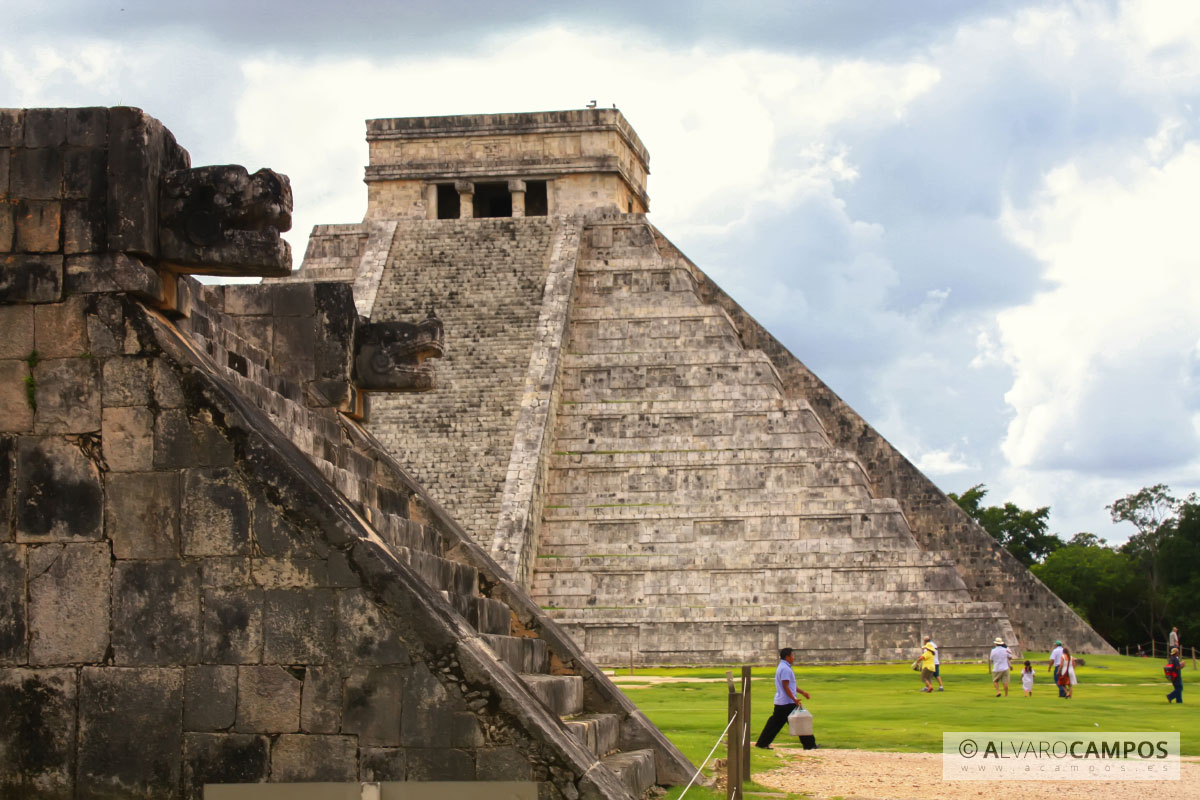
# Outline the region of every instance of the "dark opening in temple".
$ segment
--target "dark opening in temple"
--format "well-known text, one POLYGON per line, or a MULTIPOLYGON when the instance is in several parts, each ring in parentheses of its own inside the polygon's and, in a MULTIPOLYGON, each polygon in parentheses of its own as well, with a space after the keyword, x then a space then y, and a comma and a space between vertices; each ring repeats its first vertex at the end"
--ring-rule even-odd
POLYGON ((548 214, 547 188, 547 182, 543 180, 526 181, 525 206, 525 216, 544 216, 548 214))
POLYGON ((477 183, 475 187, 474 204, 474 215, 481 218, 486 217, 512 217, 512 200, 507 181, 499 183, 477 183))
POLYGON ((437 219, 456 219, 460 217, 460 197, 453 183, 437 185, 437 219))

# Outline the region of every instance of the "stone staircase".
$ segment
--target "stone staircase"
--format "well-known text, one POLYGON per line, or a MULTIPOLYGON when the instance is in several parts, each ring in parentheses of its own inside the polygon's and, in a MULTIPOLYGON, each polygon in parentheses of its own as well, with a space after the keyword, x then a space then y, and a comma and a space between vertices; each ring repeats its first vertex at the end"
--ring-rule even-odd
POLYGON ((804 398, 786 395, 775 368, 763 352, 743 348, 737 327, 723 309, 701 301, 695 267, 661 245, 643 218, 593 219, 583 233, 570 316, 532 587, 533 597, 601 663, 706 662, 715 658, 769 661, 775 648, 805 641, 803 660, 849 660, 905 657, 923 632, 937 628, 940 641, 981 644, 981 631, 1005 621, 995 604, 973 604, 952 560, 945 553, 921 550, 897 501, 876 495, 866 471, 855 455, 832 446, 821 420, 804 398))
MULTIPOLYGON (((421 524, 391 514, 376 519, 376 528, 398 559, 404 562, 471 624, 495 655, 516 674, 534 697, 563 722, 564 728, 616 776, 632 797, 643 797, 657 782, 656 753, 650 748, 621 749, 622 714, 603 709, 605 704, 585 693, 585 677, 579 674, 567 674, 546 641, 523 628, 517 636, 512 630, 518 615, 508 602, 484 595, 480 587, 494 585, 497 575, 481 575, 480 569, 462 559, 463 551, 472 549, 471 545, 429 525, 421 524)), ((473 551, 475 560, 479 560, 479 551, 473 551)))

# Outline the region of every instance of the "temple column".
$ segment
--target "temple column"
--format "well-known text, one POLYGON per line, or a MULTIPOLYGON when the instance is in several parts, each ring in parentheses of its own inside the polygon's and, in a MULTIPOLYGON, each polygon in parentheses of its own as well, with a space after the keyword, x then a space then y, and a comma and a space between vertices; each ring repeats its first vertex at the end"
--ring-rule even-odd
POLYGON ((437 198, 438 192, 437 185, 430 183, 425 186, 425 192, 426 218, 432 220, 438 218, 437 198))
POLYGON ((525 181, 517 179, 512 179, 508 181, 508 187, 511 197, 512 217, 525 217, 525 201, 526 185, 525 181))
POLYGON ((473 206, 473 202, 474 186, 472 182, 460 180, 455 182, 455 189, 459 193, 460 203, 460 213, 459 217, 463 219, 474 217, 473 206))

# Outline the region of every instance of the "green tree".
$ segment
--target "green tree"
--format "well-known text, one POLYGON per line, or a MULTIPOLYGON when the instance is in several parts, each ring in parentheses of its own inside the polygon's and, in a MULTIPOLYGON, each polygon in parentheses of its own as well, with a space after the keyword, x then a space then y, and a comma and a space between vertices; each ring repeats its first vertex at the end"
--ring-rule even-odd
POLYGON ((1149 631, 1152 638, 1166 637, 1163 621, 1167 608, 1167 594, 1163 573, 1163 543, 1173 533, 1175 517, 1181 505, 1180 501, 1169 493, 1169 488, 1164 484, 1157 484, 1128 495, 1106 506, 1114 523, 1131 522, 1137 530, 1121 548, 1129 556, 1145 576, 1148 582, 1146 609, 1149 619, 1149 631))
POLYGON ((1030 566, 1041 561, 1064 544, 1061 538, 1047 532, 1050 507, 1043 507, 1033 510, 1022 509, 1010 502, 1000 506, 983 506, 982 502, 988 491, 983 484, 977 484, 960 495, 951 492, 948 496, 1025 566, 1030 566))
POLYGON ((1031 569, 1052 591, 1085 619, 1103 638, 1118 647, 1144 642, 1150 632, 1145 621, 1146 581, 1130 557, 1122 552, 1103 545, 1093 533, 1076 534, 1069 543, 1049 554, 1043 563, 1033 565, 1031 569))

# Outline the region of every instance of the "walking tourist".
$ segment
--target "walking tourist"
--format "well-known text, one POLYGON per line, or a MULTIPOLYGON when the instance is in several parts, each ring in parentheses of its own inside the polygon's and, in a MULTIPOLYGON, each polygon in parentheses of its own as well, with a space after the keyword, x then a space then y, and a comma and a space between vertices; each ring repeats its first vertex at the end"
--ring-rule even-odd
POLYGON ((796 695, 800 694, 806 699, 810 699, 810 694, 800 689, 797 685, 792 666, 794 662, 794 652, 792 648, 782 648, 779 652, 780 660, 775 673, 775 692, 773 713, 764 726, 755 746, 761 749, 772 749, 770 745, 778 733, 786 723, 788 715, 795 709, 799 702, 796 695))
POLYGON ((1074 660, 1068 647, 1063 647, 1062 657, 1057 682, 1062 692, 1061 696, 1067 699, 1071 699, 1073 695, 1073 686, 1076 681, 1074 667, 1074 660))
POLYGON ((1053 680, 1058 688, 1059 697, 1066 697, 1065 690, 1059 682, 1060 671, 1063 654, 1063 645, 1060 640, 1056 640, 1054 649, 1050 655, 1049 665, 1053 670, 1053 680))
POLYGON ((927 636, 924 641, 933 646, 934 652, 934 677, 938 684, 938 691, 944 691, 944 685, 940 676, 940 657, 938 647, 938 645, 927 636))
POLYGON ((1031 697, 1033 689, 1035 673, 1030 661, 1026 660, 1024 664, 1024 670, 1022 674, 1022 688, 1025 697, 1031 697))
POLYGON ((1172 627, 1168 637, 1168 648, 1169 654, 1171 650, 1180 648, 1179 635, 1177 627, 1172 627))
POLYGON ((1003 687, 1003 695, 1008 696, 1011 662, 1014 655, 1007 647, 1001 637, 995 637, 994 646, 990 652, 989 659, 993 685, 996 691, 996 697, 1001 697, 1001 687, 1003 687))
POLYGON ((921 678, 924 684, 920 692, 927 693, 932 693, 932 682, 934 677, 935 659, 936 649, 926 636, 921 653, 915 665, 919 667, 921 678))
POLYGON ((1173 685, 1173 691, 1167 694, 1168 703, 1175 701, 1182 703, 1182 665, 1179 653, 1179 648, 1176 647, 1171 650, 1164 672, 1173 685))

